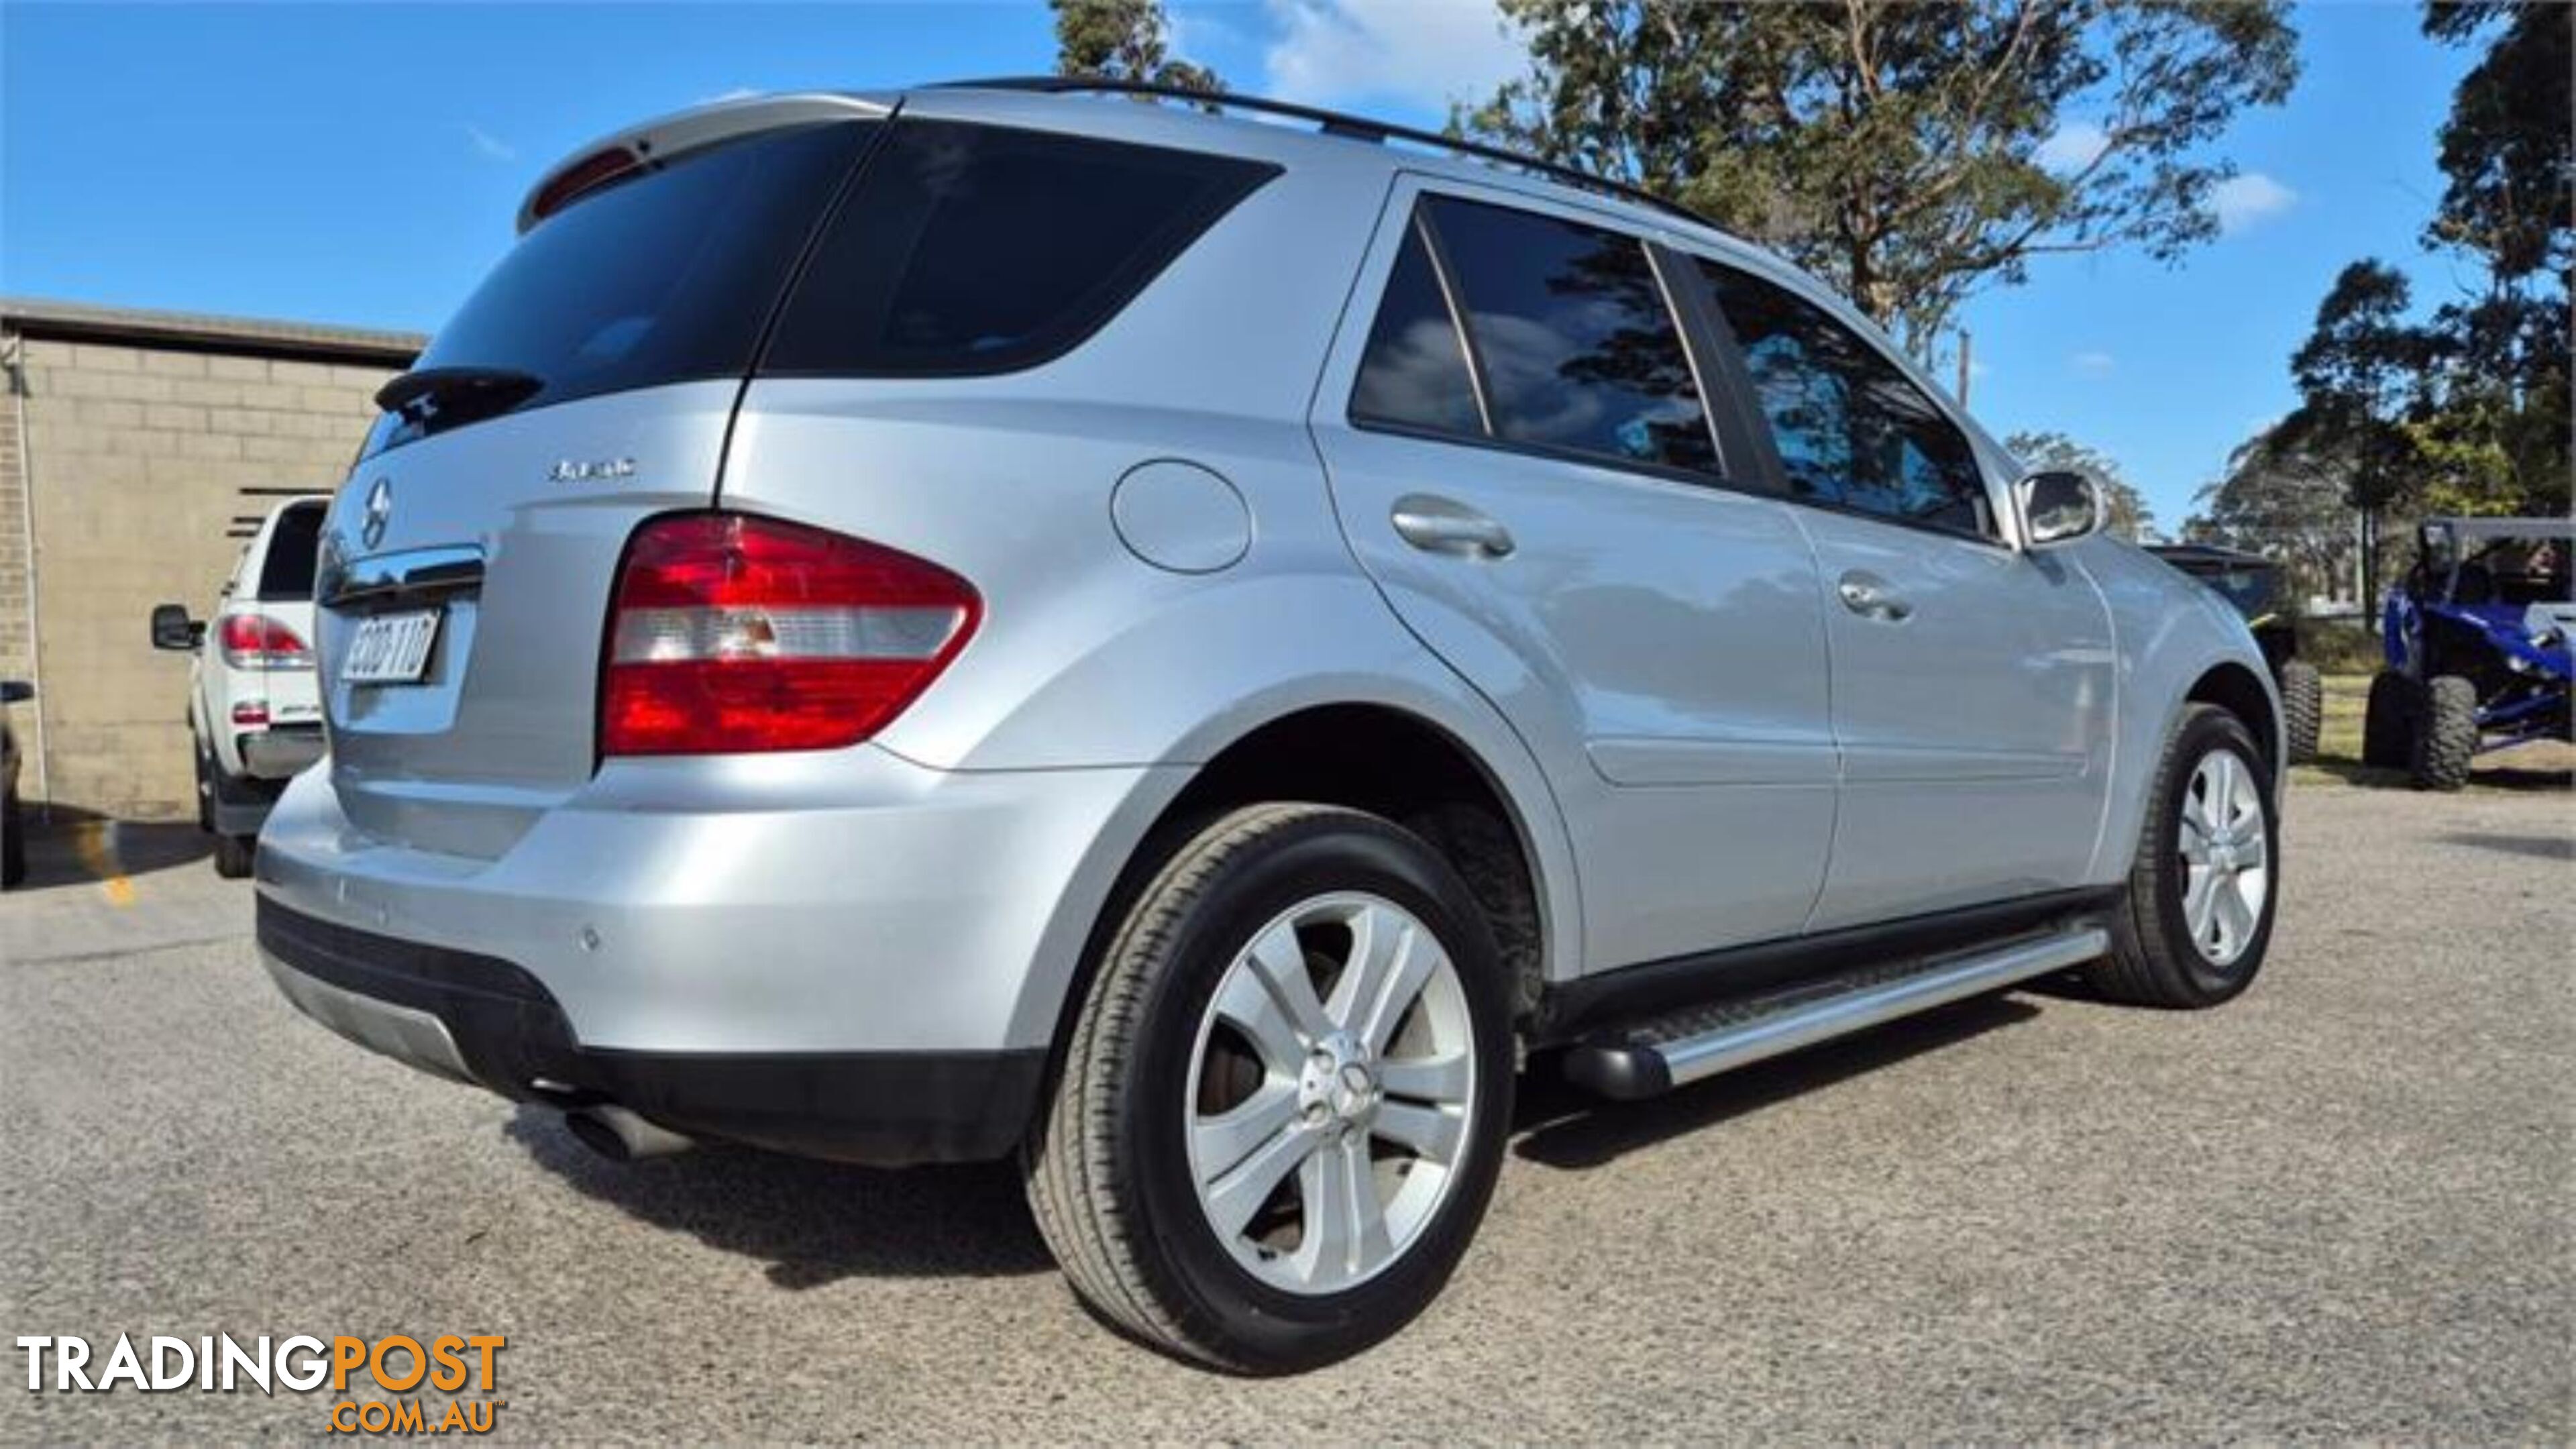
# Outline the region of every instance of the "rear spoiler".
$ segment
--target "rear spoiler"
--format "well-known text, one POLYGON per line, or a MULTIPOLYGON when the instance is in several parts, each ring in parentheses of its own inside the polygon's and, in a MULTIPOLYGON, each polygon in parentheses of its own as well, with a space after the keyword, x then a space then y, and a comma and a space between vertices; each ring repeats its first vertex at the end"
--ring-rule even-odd
POLYGON ((721 101, 675 113, 605 137, 579 150, 547 172, 531 190, 517 213, 516 228, 520 235, 585 194, 616 179, 690 151, 751 133, 811 123, 891 116, 900 98, 820 92, 721 101))

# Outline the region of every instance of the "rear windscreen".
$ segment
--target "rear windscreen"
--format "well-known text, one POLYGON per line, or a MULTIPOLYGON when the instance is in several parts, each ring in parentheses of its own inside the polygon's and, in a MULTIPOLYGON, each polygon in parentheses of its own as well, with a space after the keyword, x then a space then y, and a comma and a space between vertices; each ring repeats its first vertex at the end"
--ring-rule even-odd
POLYGON ((277 519, 257 583, 257 598, 264 601, 306 601, 312 598, 317 563, 320 527, 326 512, 325 505, 313 504, 288 508, 277 519))
MULTIPOLYGON (((542 385, 516 404, 522 408, 679 381, 743 375, 794 261, 854 160, 881 122, 848 121, 761 133, 689 153, 575 200, 522 237, 429 345, 414 368, 500 369, 531 375, 542 385)), ((420 434, 419 417, 387 414, 369 438, 369 453, 420 434)))
POLYGON ((1049 133, 959 123, 900 120, 825 231, 760 369, 766 375, 961 375, 1006 372, 1048 361, 1092 335, 1208 227, 1277 168, 1235 158, 1049 133))

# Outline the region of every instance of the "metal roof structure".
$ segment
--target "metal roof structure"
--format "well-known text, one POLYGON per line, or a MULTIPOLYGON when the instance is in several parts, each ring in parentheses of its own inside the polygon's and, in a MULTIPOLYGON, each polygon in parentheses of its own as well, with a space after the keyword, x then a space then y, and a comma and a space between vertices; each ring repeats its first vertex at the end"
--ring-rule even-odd
POLYGON ((0 327, 29 336, 168 347, 199 351, 235 351, 271 356, 406 367, 429 340, 422 334, 288 321, 137 309, 35 299, 0 297, 0 327))

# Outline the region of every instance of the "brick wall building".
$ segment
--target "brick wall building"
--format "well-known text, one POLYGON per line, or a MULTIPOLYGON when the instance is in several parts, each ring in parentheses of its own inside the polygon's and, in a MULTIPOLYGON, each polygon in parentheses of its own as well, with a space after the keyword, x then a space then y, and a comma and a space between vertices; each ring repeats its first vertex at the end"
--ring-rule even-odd
POLYGON ((153 604, 175 601, 206 617, 248 534, 279 498, 336 487, 373 413, 371 394, 414 357, 425 339, 404 334, 0 299, 0 580, 0 678, 34 680, 38 699, 10 709, 25 754, 23 798, 114 816, 170 817, 192 812, 193 784, 185 706, 188 657, 151 649, 145 623, 153 604))

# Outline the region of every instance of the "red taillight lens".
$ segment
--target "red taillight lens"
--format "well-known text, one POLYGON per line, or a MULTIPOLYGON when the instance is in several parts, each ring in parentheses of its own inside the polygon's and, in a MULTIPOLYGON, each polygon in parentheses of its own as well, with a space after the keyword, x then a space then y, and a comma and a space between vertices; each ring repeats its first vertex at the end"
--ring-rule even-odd
POLYGON ((964 580, 923 560, 869 543, 795 524, 731 513, 668 516, 645 524, 629 543, 609 623, 600 730, 602 755, 684 754, 837 748, 866 739, 907 707, 962 649, 980 618, 980 597, 964 580))
POLYGON ((237 668, 311 668, 314 660, 306 644, 290 627, 272 618, 257 614, 236 614, 223 617, 218 630, 221 654, 228 664, 237 668))
POLYGON ((233 725, 245 727, 264 727, 270 723, 269 709, 265 700, 245 700, 234 704, 229 712, 233 725))

